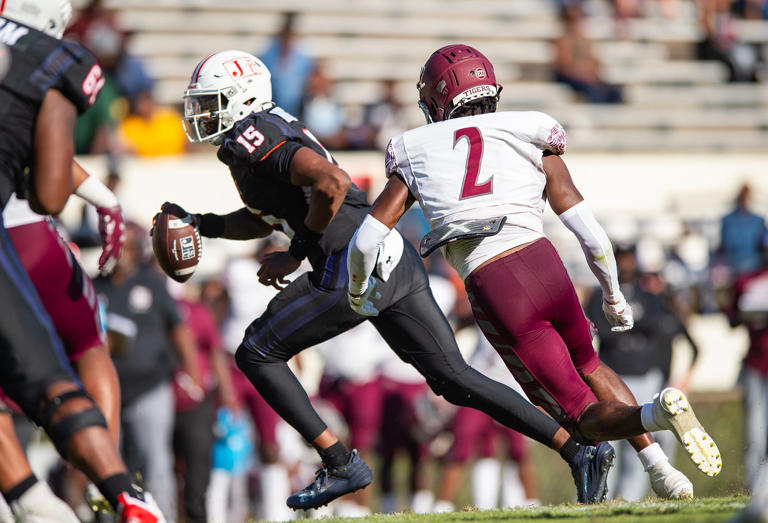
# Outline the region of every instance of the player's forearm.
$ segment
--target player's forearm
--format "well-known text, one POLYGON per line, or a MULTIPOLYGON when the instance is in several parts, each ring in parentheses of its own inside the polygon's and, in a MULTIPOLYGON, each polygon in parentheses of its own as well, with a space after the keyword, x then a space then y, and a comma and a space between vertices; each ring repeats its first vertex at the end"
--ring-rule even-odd
POLYGON ((339 168, 313 183, 310 199, 309 208, 304 223, 312 232, 323 233, 341 207, 351 182, 347 174, 339 168))
POLYGON ((595 218, 584 200, 575 205, 559 215, 561 221, 578 239, 586 258, 587 263, 600 284, 603 292, 603 299, 609 303, 616 303, 621 295, 618 279, 615 259, 610 241, 604 231, 595 218))
POLYGON ((390 232, 389 228, 372 216, 368 215, 357 230, 350 242, 347 261, 348 265, 348 292, 354 296, 359 296, 366 290, 369 278, 374 270, 380 246, 390 232))
POLYGON ((246 208, 242 208, 226 215, 220 215, 212 213, 200 214, 197 218, 201 235, 213 238, 222 238, 232 240, 248 240, 267 237, 273 232, 272 227, 256 216, 246 208))

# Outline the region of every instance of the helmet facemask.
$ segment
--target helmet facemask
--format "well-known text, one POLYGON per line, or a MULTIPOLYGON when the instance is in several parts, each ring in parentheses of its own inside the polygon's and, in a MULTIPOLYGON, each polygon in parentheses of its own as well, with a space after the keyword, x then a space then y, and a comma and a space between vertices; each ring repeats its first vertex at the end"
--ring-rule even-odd
POLYGON ((221 140, 221 136, 233 127, 235 122, 231 112, 228 108, 229 104, 228 98, 221 89, 205 90, 194 90, 190 89, 185 92, 184 99, 184 112, 183 125, 188 139, 192 142, 210 141, 215 144, 221 140))

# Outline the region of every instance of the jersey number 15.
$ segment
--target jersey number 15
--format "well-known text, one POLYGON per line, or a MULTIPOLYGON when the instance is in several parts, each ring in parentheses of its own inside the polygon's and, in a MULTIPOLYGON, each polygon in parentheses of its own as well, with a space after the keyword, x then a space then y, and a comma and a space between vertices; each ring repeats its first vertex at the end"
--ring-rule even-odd
POLYGON ((478 185, 477 183, 483 152, 483 139, 482 135, 477 127, 466 127, 468 128, 457 129, 454 134, 454 149, 462 138, 467 138, 469 147, 464 177, 460 196, 459 200, 492 193, 493 189, 492 185, 493 175, 484 183, 478 185))

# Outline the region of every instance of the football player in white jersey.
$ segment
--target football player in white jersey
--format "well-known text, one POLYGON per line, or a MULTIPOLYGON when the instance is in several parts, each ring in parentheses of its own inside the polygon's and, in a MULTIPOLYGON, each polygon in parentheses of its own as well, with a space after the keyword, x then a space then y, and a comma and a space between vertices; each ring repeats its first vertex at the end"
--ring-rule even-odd
POLYGON ((543 231, 543 211, 547 200, 566 226, 578 237, 590 266, 603 290, 603 311, 617 332, 633 327, 632 312, 620 290, 610 242, 579 193, 561 157, 566 149, 566 134, 556 120, 541 112, 495 112, 501 88, 496 82, 492 64, 477 49, 464 45, 449 45, 434 52, 423 67, 417 87, 428 124, 392 138, 386 149, 387 184, 351 242, 348 261, 350 304, 362 313, 376 309, 376 279, 370 278, 380 243, 412 203, 418 200, 432 229, 421 242, 422 257, 439 247, 464 280, 478 324, 532 400, 584 442, 629 438, 649 474, 655 493, 666 498, 693 497, 692 484, 672 466, 647 431, 672 429, 700 470, 713 477, 723 466, 716 445, 699 423, 682 391, 666 388, 651 402, 640 407, 627 387, 610 368, 600 362, 592 346, 589 326, 564 266, 543 231))

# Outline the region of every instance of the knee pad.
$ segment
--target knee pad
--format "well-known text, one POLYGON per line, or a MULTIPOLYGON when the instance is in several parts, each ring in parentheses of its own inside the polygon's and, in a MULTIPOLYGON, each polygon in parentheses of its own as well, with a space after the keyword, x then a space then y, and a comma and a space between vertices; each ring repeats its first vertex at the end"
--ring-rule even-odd
POLYGON ((107 428, 106 420, 100 410, 94 405, 91 397, 80 389, 65 392, 47 401, 42 408, 38 417, 41 425, 46 431, 61 456, 66 457, 66 446, 72 436, 81 430, 91 427, 98 427, 107 428), (85 398, 91 403, 91 407, 81 411, 67 415, 55 422, 51 423, 52 418, 60 406, 66 402, 76 398, 85 398))

